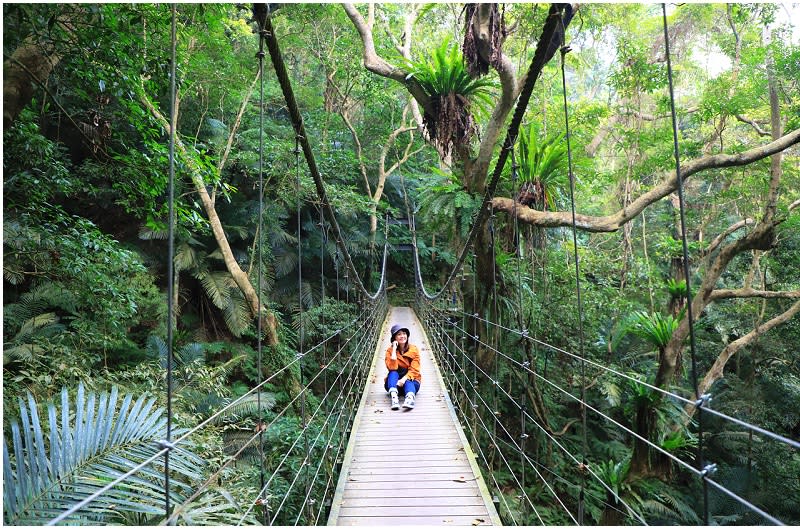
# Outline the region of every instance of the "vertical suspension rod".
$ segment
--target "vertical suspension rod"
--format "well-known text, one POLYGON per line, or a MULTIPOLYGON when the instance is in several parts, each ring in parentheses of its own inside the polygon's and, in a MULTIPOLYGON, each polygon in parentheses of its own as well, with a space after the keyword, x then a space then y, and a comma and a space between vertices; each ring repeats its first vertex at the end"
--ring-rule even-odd
POLYGON ((581 482, 578 510, 578 524, 583 526, 584 522, 587 452, 587 424, 586 401, 586 384, 584 338, 582 300, 580 282, 580 267, 577 238, 575 195, 575 179, 572 167, 571 140, 567 99, 565 67, 565 56, 571 50, 565 43, 565 29, 562 24, 561 68, 563 101, 565 121, 565 137, 567 142, 568 170, 570 186, 571 218, 572 223, 573 255, 575 270, 576 299, 578 312, 579 347, 581 362, 581 399, 582 445, 582 462, 580 466, 581 482))
MULTIPOLYGON (((174 239, 175 225, 174 190, 175 168, 176 110, 175 106, 176 96, 177 27, 176 4, 172 3, 171 8, 171 53, 170 76, 170 129, 169 152, 168 213, 169 217, 168 228, 168 236, 167 277, 168 281, 167 304, 168 308, 167 345, 167 378, 166 382, 167 400, 167 422, 166 441, 168 447, 171 442, 172 424, 172 372, 173 346, 174 337, 173 333, 175 309, 173 300, 174 292, 174 239)), ((170 451, 168 450, 164 453, 165 517, 169 518, 171 509, 170 498, 169 459, 170 451)))
MULTIPOLYGON (((688 246, 686 234, 685 201, 683 190, 683 179, 680 166, 680 158, 672 72, 666 9, 666 4, 662 2, 662 14, 669 89, 674 153, 678 194, 681 231, 683 270, 686 283, 687 312, 690 340, 690 349, 692 369, 692 380, 696 399, 700 399, 698 384, 698 380, 696 356, 696 342, 693 323, 692 296, 690 282, 690 271, 688 255, 688 246)), ((704 449, 703 420, 703 411, 701 406, 698 415, 698 445, 696 459, 697 468, 702 472, 704 467, 703 456, 704 449)), ((709 514, 708 485, 705 472, 702 476, 703 494, 704 524, 709 526, 709 514)))

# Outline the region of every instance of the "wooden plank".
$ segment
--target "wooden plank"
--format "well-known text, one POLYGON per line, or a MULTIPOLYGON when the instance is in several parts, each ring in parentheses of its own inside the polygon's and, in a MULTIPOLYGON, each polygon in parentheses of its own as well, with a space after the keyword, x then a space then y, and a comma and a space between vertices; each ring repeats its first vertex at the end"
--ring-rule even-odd
POLYGON ((384 324, 382 343, 377 345, 370 375, 356 416, 328 521, 328 525, 501 525, 475 461, 475 457, 457 420, 423 330, 410 308, 394 308, 384 324), (413 410, 391 410, 389 397, 383 387, 385 368, 383 361, 389 325, 397 322, 411 330, 410 341, 420 347, 423 382, 413 410))
MULTIPOLYGON (((477 490, 474 480, 462 482, 439 478, 441 479, 429 480, 422 484, 414 485, 420 489, 449 489, 454 491, 477 490)), ((408 486, 401 483, 381 481, 383 482, 357 481, 348 482, 347 492, 357 490, 362 491, 366 489, 380 491, 391 490, 407 488, 408 486)))
MULTIPOLYGON (((434 443, 426 446, 424 452, 427 454, 461 454, 465 453, 460 443, 450 442, 443 443, 434 443)), ((359 443, 355 446, 360 447, 359 453, 374 456, 379 456, 389 454, 393 454, 397 452, 396 447, 388 446, 384 444, 376 445, 371 445, 359 443)))
POLYGON ((360 507, 394 507, 415 508, 422 503, 431 506, 483 506, 483 500, 479 495, 467 496, 430 496, 424 495, 414 496, 396 495, 392 494, 378 497, 345 498, 341 506, 351 508, 360 507))
MULTIPOLYGON (((352 462, 352 466, 364 468, 386 466, 391 466, 396 468, 397 463, 404 464, 404 461, 395 455, 388 455, 362 454, 358 458, 354 458, 352 462)), ((447 465, 454 462, 463 462, 468 463, 465 454, 441 453, 432 454, 424 453, 418 455, 414 460, 414 464, 424 466, 431 465, 436 466, 447 465)))
POLYGON ((371 517, 367 516, 361 517, 348 516, 341 518, 338 525, 347 526, 438 526, 462 526, 485 525, 492 525, 491 519, 475 516, 451 516, 429 517, 416 516, 410 517, 371 517))
POLYGON ((477 506, 455 506, 429 505, 410 507, 400 507, 396 506, 380 507, 351 507, 347 505, 342 505, 340 512, 340 516, 366 516, 373 517, 377 516, 394 518, 399 517, 417 517, 426 516, 437 517, 460 516, 480 516, 485 515, 486 510, 483 505, 477 506))
POLYGON ((477 487, 456 488, 450 483, 445 487, 438 488, 426 486, 409 485, 400 483, 393 483, 388 486, 383 488, 371 487, 360 489, 352 487, 343 495, 344 500, 356 498, 379 498, 403 496, 408 497, 415 495, 421 497, 432 497, 436 496, 441 497, 471 497, 480 498, 480 494, 477 487))

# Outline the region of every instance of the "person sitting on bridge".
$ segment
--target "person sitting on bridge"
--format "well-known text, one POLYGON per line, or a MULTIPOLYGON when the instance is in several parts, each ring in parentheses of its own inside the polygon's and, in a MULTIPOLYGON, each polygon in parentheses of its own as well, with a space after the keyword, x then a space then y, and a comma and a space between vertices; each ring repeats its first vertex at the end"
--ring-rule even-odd
POLYGON ((391 399, 391 409, 396 410, 400 408, 398 393, 405 396, 403 409, 412 409, 415 405, 415 395, 419 390, 421 381, 419 349, 415 346, 409 343, 410 330, 399 325, 393 325, 391 328, 390 345, 386 352, 385 359, 386 366, 389 371, 384 383, 385 389, 389 392, 391 399))

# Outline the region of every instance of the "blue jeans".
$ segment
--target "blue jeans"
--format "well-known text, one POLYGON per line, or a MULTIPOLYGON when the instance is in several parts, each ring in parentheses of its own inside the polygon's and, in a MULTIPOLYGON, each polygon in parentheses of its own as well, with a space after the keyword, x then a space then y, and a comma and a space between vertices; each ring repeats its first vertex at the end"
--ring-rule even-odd
MULTIPOLYGON (((420 386, 420 382, 416 380, 409 380, 407 379, 403 387, 398 388, 399 395, 403 396, 407 393, 412 393, 416 394, 419 390, 420 386)), ((388 392, 390 388, 397 387, 397 383, 401 377, 396 369, 388 372, 389 373, 385 383, 385 388, 388 392)))

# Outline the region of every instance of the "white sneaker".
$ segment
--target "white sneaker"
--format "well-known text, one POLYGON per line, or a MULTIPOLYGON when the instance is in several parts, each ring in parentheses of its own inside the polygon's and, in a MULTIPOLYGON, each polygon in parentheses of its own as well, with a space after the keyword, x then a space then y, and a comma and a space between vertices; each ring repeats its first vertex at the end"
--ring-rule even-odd
POLYGON ((392 391, 390 392, 391 400, 391 409, 394 410, 398 410, 400 407, 398 395, 397 391, 392 391))
POLYGON ((403 406, 404 409, 413 409, 415 405, 415 394, 413 393, 408 393, 405 398, 405 400, 403 406))

